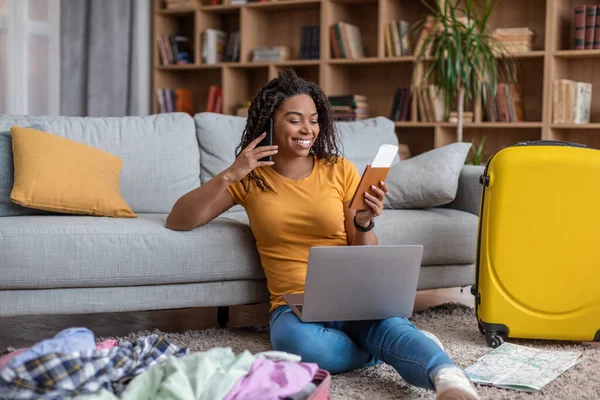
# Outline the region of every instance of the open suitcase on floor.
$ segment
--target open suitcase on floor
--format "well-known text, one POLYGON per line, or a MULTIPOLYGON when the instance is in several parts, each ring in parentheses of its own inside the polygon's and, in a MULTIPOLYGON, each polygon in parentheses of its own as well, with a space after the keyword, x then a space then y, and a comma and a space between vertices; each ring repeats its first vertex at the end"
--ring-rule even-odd
POLYGON ((328 371, 323 369, 319 369, 315 375, 313 382, 319 382, 314 392, 309 396, 307 400, 330 400, 329 391, 331 383, 331 376, 328 371))
POLYGON ((551 141, 518 142, 500 150, 489 159, 480 181, 482 188, 475 284, 472 288, 479 328, 491 347, 498 347, 507 338, 546 339, 588 341, 600 341, 600 151, 577 144, 551 141))

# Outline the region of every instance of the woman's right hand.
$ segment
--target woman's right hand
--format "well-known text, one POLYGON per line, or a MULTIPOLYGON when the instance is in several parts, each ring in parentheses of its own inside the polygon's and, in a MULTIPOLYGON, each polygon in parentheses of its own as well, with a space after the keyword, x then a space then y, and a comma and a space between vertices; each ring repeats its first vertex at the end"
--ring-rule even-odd
POLYGON ((243 149, 234 162, 228 169, 228 175, 232 182, 241 180, 257 167, 274 165, 274 161, 258 161, 264 157, 276 155, 278 146, 262 146, 256 147, 265 136, 265 132, 258 137, 249 143, 247 147, 243 149))

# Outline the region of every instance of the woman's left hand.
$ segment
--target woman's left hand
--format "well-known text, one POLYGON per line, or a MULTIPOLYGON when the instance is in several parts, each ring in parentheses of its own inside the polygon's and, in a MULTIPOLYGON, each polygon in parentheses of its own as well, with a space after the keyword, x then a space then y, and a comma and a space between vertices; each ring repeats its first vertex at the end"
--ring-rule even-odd
POLYGON ((358 210, 356 213, 356 223, 361 226, 366 227, 370 224, 371 220, 375 218, 380 215, 383 209, 385 196, 388 191, 387 185, 383 182, 380 182, 380 187, 371 186, 371 190, 375 193, 375 197, 368 192, 365 193, 365 202, 369 208, 362 210, 358 210))

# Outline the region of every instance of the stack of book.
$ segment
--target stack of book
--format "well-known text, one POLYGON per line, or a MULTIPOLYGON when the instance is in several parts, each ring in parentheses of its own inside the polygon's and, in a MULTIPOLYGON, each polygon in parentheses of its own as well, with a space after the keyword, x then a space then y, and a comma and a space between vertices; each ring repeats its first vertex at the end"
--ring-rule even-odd
POLYGON ((574 16, 573 20, 574 38, 573 47, 575 50, 600 49, 600 5, 594 5, 578 5, 574 6, 574 16))
POLYGON ((301 39, 299 59, 320 59, 320 26, 301 26, 301 39))
POLYGON ((210 28, 201 33, 201 55, 202 63, 207 64, 215 64, 221 62, 239 61, 240 47, 240 35, 239 31, 233 31, 229 36, 226 32, 219 30, 210 28))
MULTIPOLYGON (((470 123, 474 121, 474 113, 471 111, 463 111, 463 113, 462 117, 463 123, 470 123)), ((451 111, 448 118, 448 122, 453 123, 457 123, 458 121, 458 112, 456 111, 451 111)))
POLYGON ((385 23, 385 43, 386 55, 389 57, 395 57, 412 55, 410 36, 410 24, 406 21, 401 20, 399 21, 393 21, 385 23))
POLYGON ((521 96, 521 89, 520 84, 498 83, 495 97, 490 95, 486 85, 483 86, 483 90, 486 91, 484 101, 484 106, 486 110, 486 114, 488 122, 521 122, 525 120, 521 96))
POLYGON ((364 57, 364 52, 360 30, 357 26, 344 22, 339 22, 330 26, 331 48, 331 53, 333 58, 348 58, 346 59, 360 58, 364 57))
POLYGON ((193 9, 199 6, 200 4, 199 0, 164 0, 165 8, 166 9, 193 9))
POLYGON ((330 104, 336 120, 341 121, 352 121, 361 120, 369 118, 369 110, 367 98, 366 96, 357 94, 352 95, 330 96, 329 97, 330 104))
POLYGON ((191 44, 186 36, 179 34, 172 34, 168 36, 160 35, 157 36, 158 47, 161 65, 178 64, 192 64, 194 58, 191 44))
POLYGON ((179 112, 184 112, 193 115, 194 113, 193 96, 191 90, 182 88, 157 88, 157 94, 158 104, 160 113, 179 112))
POLYGON ((210 85, 209 90, 207 102, 207 106, 206 110, 207 112, 222 113, 222 88, 219 84, 210 85))
POLYGON ((592 93, 592 83, 581 82, 565 79, 558 79, 553 82, 553 124, 585 124, 590 122, 590 113, 592 93))
POLYGON ((390 114, 390 119, 393 121, 409 121, 411 117, 412 89, 411 87, 401 87, 396 90, 394 97, 390 114))
POLYGON ((503 28, 494 30, 492 37, 500 42, 505 52, 510 53, 528 52, 532 50, 534 32, 530 29, 526 27, 520 28, 503 28))
POLYGON ((263 46, 254 48, 252 62, 276 62, 288 60, 291 58, 291 49, 286 46, 263 46))
POLYGON ((415 91, 416 98, 418 107, 420 111, 420 120, 424 122, 441 122, 446 121, 446 114, 444 94, 444 89, 432 84, 426 84, 418 87, 415 91))

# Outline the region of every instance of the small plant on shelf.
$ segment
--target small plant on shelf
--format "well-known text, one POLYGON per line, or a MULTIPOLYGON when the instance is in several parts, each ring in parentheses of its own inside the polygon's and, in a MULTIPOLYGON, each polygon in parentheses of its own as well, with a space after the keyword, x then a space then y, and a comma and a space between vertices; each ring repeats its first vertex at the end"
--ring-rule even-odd
POLYGON ((499 68, 505 68, 506 77, 514 77, 515 65, 502 43, 493 37, 488 21, 499 2, 491 0, 435 0, 434 5, 429 5, 425 0, 421 0, 432 13, 415 24, 414 31, 418 38, 415 53, 415 63, 423 63, 424 73, 418 85, 427 85, 431 80, 443 97, 446 114, 456 100, 457 106, 457 141, 463 141, 463 118, 465 99, 477 99, 480 93, 482 83, 485 82, 492 95, 487 98, 493 100, 496 93, 499 68))
POLYGON ((467 158, 465 164, 477 165, 481 165, 484 161, 484 149, 486 138, 488 136, 484 136, 479 143, 472 141, 472 146, 470 150, 467 158))

